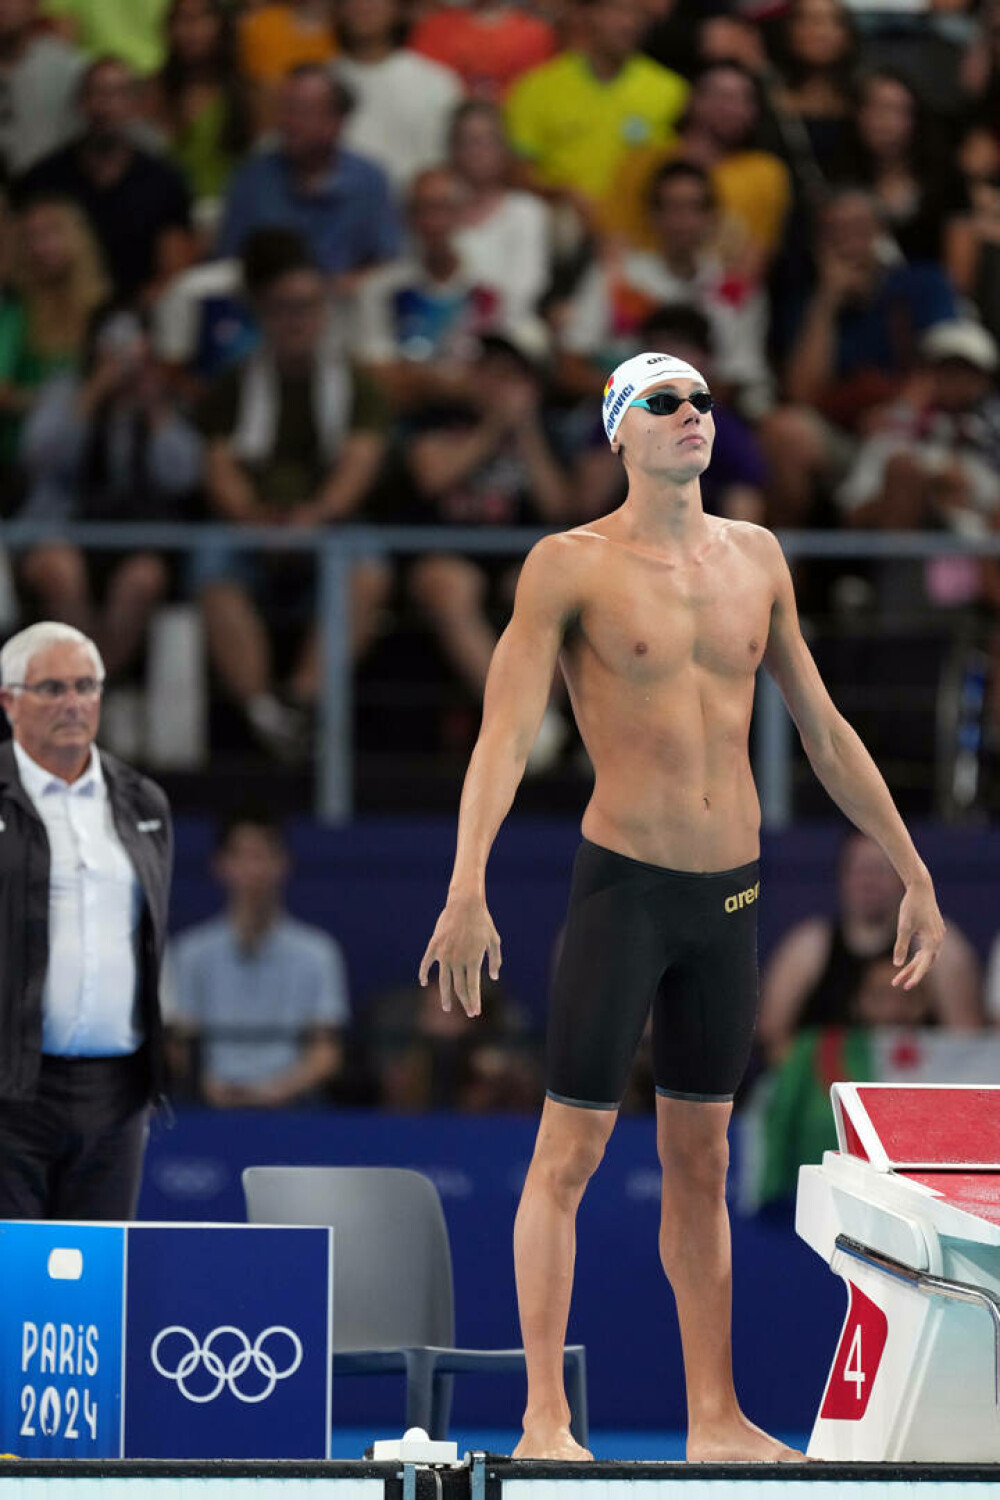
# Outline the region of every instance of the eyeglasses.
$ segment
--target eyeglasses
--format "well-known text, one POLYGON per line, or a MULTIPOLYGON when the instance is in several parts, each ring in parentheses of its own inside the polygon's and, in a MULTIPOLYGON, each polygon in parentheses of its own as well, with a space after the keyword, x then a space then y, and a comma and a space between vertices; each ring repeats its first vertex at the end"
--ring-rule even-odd
POLYGON ((629 406, 640 407, 654 415, 663 416, 675 414, 685 402, 689 402, 699 414, 706 414, 714 408, 714 399, 708 390, 696 391, 685 397, 668 392, 655 392, 650 396, 633 400, 629 406))
POLYGON ((103 686, 102 680, 89 676, 67 681, 56 679, 44 679, 36 683, 19 683, 3 684, 6 688, 34 693, 40 697, 52 700, 59 700, 65 698, 72 692, 82 699, 93 699, 101 693, 103 686))

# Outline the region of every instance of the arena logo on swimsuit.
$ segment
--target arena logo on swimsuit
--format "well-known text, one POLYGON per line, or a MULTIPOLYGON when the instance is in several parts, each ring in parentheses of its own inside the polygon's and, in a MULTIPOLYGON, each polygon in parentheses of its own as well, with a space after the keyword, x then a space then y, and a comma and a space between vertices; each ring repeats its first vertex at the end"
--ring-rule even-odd
POLYGON ((743 891, 736 895, 726 898, 725 909, 727 913, 732 913, 755 902, 758 898, 759 892, 759 880, 754 886, 743 891))

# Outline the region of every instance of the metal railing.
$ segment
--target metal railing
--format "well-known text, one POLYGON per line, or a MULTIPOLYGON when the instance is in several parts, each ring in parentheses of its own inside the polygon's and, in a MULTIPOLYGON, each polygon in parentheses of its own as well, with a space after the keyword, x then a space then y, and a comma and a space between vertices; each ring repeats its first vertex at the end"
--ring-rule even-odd
MULTIPOLYGON (((522 555, 547 532, 532 528, 502 528, 346 525, 327 529, 292 531, 284 528, 170 523, 49 523, 13 521, 0 524, 0 545, 12 551, 59 541, 90 550, 189 552, 220 545, 242 551, 315 553, 318 573, 318 619, 322 656, 322 690, 320 694, 316 814, 323 821, 335 823, 350 819, 353 805, 353 688, 350 649, 349 587, 351 566, 360 559, 445 552, 471 555, 522 555)), ((781 531, 777 534, 787 558, 872 561, 915 560, 959 556, 1000 558, 1000 533, 980 540, 938 532, 781 531)), ((754 767, 766 828, 784 827, 791 820, 793 728, 776 683, 763 671, 758 681, 754 767)))

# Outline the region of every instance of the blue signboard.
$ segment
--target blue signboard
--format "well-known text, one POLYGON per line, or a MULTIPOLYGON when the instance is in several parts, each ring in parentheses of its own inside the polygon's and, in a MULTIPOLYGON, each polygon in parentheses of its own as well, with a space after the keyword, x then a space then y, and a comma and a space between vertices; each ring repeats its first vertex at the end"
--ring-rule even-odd
POLYGON ((128 1237, 124 1457, 325 1458, 329 1451, 332 1292, 331 1231, 318 1229, 135 1226, 128 1237))
POLYGON ((27 1457, 113 1458, 120 1454, 124 1231, 120 1226, 89 1226, 70 1224, 0 1223, 0 1263, 3 1289, 0 1310, 0 1451, 27 1457))

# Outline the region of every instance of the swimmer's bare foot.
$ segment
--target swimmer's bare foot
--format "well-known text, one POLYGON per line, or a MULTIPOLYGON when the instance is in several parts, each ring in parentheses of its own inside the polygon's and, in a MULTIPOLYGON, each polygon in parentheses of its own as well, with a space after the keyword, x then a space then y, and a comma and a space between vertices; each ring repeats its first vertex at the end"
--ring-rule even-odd
POLYGON ((686 1447, 686 1457, 689 1462, 806 1462, 806 1455, 775 1439, 751 1422, 740 1412, 733 1417, 703 1426, 702 1430, 689 1432, 686 1447))
POLYGON ((511 1455, 515 1459, 534 1459, 555 1460, 567 1462, 592 1461, 593 1455, 573 1438, 567 1425, 538 1423, 526 1425, 521 1439, 511 1455))

